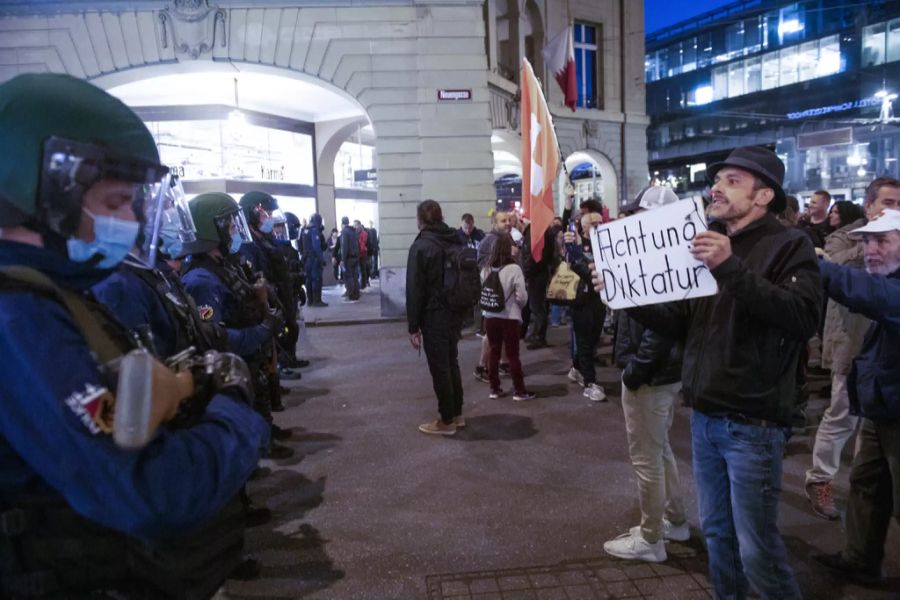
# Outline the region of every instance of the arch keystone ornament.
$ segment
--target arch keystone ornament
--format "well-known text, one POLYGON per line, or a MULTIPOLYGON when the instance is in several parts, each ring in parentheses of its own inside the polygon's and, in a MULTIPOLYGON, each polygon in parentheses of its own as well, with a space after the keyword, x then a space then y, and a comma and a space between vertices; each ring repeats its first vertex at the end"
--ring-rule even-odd
POLYGON ((218 6, 209 7, 208 0, 173 0, 170 5, 159 12, 158 17, 160 24, 161 48, 169 48, 170 38, 176 54, 186 55, 193 59, 197 59, 203 54, 210 53, 215 45, 217 31, 221 24, 220 43, 222 47, 226 47, 226 11, 218 6))

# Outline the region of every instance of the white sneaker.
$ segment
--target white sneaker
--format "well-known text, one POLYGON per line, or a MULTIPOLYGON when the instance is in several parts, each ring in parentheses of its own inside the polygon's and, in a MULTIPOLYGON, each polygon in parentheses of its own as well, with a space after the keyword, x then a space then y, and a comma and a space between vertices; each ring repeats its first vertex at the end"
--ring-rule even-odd
POLYGON ((606 401, 606 395, 602 387, 594 383, 595 384, 589 384, 585 389, 583 395, 587 398, 594 402, 601 402, 606 401))
POLYGON ((570 381, 578 384, 584 388, 584 380, 582 374, 575 367, 571 367, 569 371, 567 376, 570 381))
POLYGON ((680 541, 685 541, 689 540, 691 536, 689 523, 686 521, 679 525, 676 525, 664 518, 663 521, 663 536, 665 540, 680 541))
POLYGON ((632 529, 627 533, 621 535, 614 539, 604 543, 604 551, 613 556, 628 560, 637 560, 656 563, 663 562, 667 559, 664 541, 661 539, 651 544, 643 538, 638 527, 632 529))

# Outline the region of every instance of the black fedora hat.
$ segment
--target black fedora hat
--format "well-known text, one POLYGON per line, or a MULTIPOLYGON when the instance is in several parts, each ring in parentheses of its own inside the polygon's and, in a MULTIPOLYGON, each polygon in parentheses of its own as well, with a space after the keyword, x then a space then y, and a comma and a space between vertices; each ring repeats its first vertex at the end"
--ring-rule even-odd
POLYGON ((773 151, 757 146, 745 146, 733 150, 725 160, 711 165, 707 169, 707 176, 712 183, 717 172, 723 168, 729 166, 739 168, 750 172, 759 177, 770 187, 774 190, 774 198, 769 204, 768 208, 770 212, 779 213, 783 211, 786 205, 786 198, 782 185, 784 178, 785 168, 783 163, 773 151))

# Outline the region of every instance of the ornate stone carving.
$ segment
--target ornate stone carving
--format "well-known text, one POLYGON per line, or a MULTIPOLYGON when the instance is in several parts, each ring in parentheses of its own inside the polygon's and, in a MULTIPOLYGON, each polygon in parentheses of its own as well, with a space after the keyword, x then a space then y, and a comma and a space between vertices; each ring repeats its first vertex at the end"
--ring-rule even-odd
POLYGON ((221 47, 226 47, 226 11, 216 6, 210 7, 208 0, 172 0, 169 5, 158 13, 162 48, 168 48, 171 41, 176 54, 183 54, 195 59, 212 51, 218 37, 221 47))

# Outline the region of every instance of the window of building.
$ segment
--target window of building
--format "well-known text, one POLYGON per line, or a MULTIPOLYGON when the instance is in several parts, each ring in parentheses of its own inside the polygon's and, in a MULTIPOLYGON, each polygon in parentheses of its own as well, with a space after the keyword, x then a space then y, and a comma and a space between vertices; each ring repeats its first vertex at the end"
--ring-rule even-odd
POLYGON ((757 57, 745 60, 744 75, 744 93, 752 93, 760 91, 762 88, 761 63, 761 57, 757 57))
POLYGON ((816 74, 817 77, 830 75, 841 71, 841 59, 839 37, 838 35, 833 35, 819 40, 819 53, 816 74))
POLYGON ((726 29, 726 52, 729 57, 741 55, 744 47, 744 29, 743 22, 739 22, 728 26, 726 29))
POLYGON ((862 66, 867 67, 884 63, 885 33, 885 23, 878 23, 864 28, 862 39, 862 66))
POLYGON ((758 16, 744 20, 744 54, 751 54, 759 51, 763 48, 762 41, 762 37, 761 16, 758 16))
POLYGON ((900 18, 889 21, 888 28, 888 43, 887 58, 888 62, 900 60, 900 18))
POLYGON ((795 3, 784 7, 779 10, 778 34, 780 43, 784 44, 795 43, 803 38, 805 26, 805 12, 801 10, 798 4, 795 3))
POLYGON ((798 82, 798 56, 799 58, 798 45, 793 47, 785 48, 779 51, 780 70, 779 85, 784 86, 798 82))
POLYGON ((817 77, 818 49, 818 41, 802 43, 799 48, 798 65, 799 63, 799 72, 798 76, 800 81, 806 81, 817 77))
POLYGON ((578 91, 577 106, 585 108, 600 108, 599 95, 599 68, 598 25, 575 22, 574 45, 578 91))
POLYGON ((762 61, 762 86, 763 90, 773 89, 779 86, 779 68, 778 51, 763 54, 762 61))
POLYGON ((697 67, 697 43, 696 38, 691 38, 681 43, 681 68, 683 73, 689 72, 695 70, 697 67))
POLYGON ((656 52, 648 53, 645 58, 645 81, 648 82, 656 81, 659 79, 658 70, 658 60, 656 52))
POLYGON ((744 76, 743 61, 737 61, 728 65, 728 97, 732 97, 739 96, 744 94, 744 76))
POLYGON ((711 33, 707 32, 708 33, 701 33, 697 38, 697 56, 698 68, 702 68, 711 64, 712 60, 712 38, 711 33))
POLYGON ((715 100, 723 99, 728 97, 728 66, 720 66, 712 69, 712 76, 713 98, 715 100))

